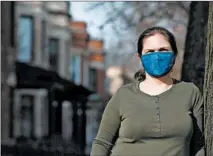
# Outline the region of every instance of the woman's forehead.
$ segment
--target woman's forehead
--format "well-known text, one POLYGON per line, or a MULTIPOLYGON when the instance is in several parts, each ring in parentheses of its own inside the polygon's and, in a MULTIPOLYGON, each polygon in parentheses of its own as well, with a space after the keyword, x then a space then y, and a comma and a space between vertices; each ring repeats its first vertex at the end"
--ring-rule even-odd
POLYGON ((156 34, 152 36, 150 36, 144 39, 143 44, 143 49, 153 49, 157 48, 170 47, 170 43, 169 42, 166 38, 166 37, 160 34, 156 34))

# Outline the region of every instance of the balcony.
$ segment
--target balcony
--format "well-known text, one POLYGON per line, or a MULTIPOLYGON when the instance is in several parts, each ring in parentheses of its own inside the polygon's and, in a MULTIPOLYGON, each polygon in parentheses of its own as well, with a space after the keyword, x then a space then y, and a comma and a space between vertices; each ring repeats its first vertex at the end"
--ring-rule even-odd
POLYGON ((49 22, 54 25, 62 27, 66 27, 70 24, 69 23, 67 16, 66 16, 59 14, 50 14, 48 17, 49 22))
POLYGON ((61 1, 61 2, 59 1, 55 2, 51 1, 53 2, 45 2, 45 6, 44 4, 46 10, 51 13, 68 14, 69 10, 69 3, 65 1, 61 1))

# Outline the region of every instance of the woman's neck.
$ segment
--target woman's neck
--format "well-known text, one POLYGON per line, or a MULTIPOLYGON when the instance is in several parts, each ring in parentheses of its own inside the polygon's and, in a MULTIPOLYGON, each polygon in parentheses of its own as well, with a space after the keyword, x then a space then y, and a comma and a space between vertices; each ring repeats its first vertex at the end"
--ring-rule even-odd
POLYGON ((147 74, 146 75, 146 80, 145 78, 144 82, 153 86, 154 84, 154 86, 157 85, 168 85, 168 86, 173 84, 173 80, 168 73, 167 75, 166 75, 162 77, 158 78, 152 77, 147 74))

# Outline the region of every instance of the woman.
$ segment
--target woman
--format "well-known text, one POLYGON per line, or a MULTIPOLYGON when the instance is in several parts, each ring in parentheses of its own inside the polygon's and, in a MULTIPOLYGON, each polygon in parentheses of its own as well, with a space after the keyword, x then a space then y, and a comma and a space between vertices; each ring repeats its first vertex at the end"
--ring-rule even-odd
POLYGON ((176 80, 170 77, 170 74, 178 52, 174 36, 167 30, 161 27, 153 27, 144 31, 139 38, 138 43, 138 57, 141 61, 145 72, 145 79, 143 79, 121 87, 108 103, 103 114, 102 119, 97 136, 93 143, 91 154, 91 156, 169 156, 204 156, 203 118, 203 101, 202 96, 198 88, 192 83, 188 83, 176 80))

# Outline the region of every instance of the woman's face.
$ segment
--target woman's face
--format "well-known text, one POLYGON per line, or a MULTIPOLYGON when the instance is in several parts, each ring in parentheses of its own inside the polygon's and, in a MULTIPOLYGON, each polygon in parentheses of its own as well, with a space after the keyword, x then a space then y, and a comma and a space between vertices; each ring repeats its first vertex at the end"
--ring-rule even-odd
POLYGON ((142 55, 147 54, 152 52, 161 51, 172 51, 172 49, 169 42, 162 34, 158 33, 157 33, 152 36, 148 37, 143 40, 143 46, 142 55))

